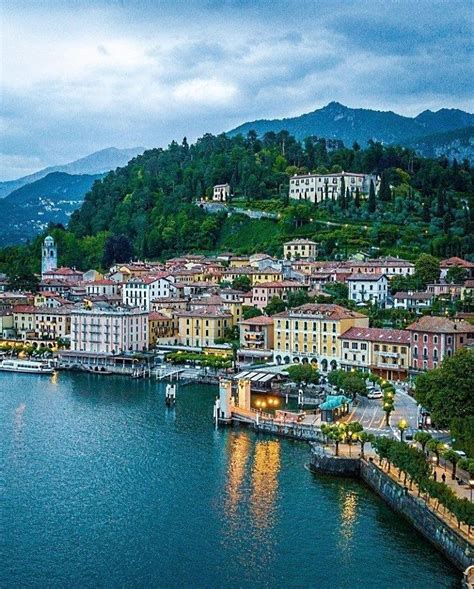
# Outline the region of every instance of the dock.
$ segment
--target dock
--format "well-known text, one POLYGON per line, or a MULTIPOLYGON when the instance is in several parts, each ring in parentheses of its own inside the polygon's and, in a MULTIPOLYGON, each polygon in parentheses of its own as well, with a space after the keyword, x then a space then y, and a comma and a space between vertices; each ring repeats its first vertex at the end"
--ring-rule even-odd
POLYGON ((231 381, 227 379, 221 379, 219 383, 219 397, 215 400, 214 413, 214 419, 216 427, 225 425, 242 424, 253 427, 255 431, 283 437, 307 441, 321 441, 322 437, 320 426, 320 416, 315 414, 306 415, 287 411, 282 411, 272 414, 250 407, 250 380, 238 380, 237 385, 237 399, 233 394, 231 381))

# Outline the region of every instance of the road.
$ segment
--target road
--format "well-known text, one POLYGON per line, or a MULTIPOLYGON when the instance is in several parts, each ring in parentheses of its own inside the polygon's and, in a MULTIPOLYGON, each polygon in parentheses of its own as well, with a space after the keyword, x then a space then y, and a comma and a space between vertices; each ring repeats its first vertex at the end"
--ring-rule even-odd
MULTIPOLYGON (((390 426, 386 426, 385 421, 385 414, 382 407, 383 399, 369 399, 365 397, 357 397, 357 404, 354 404, 351 411, 344 421, 358 421, 368 432, 377 433, 389 433, 391 431, 398 436, 397 424, 403 419, 407 421, 410 428, 417 431, 417 402, 411 397, 401 387, 396 387, 395 404, 395 409, 390 418, 390 426)), ((431 434, 437 437, 441 437, 448 432, 443 430, 425 429, 431 434)))

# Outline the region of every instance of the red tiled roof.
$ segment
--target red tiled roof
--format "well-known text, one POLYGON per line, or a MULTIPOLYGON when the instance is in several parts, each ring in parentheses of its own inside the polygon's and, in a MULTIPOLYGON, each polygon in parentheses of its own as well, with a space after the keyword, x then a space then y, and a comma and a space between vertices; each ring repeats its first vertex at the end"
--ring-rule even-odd
POLYGON ((241 324, 248 325, 272 325, 274 321, 272 317, 265 316, 261 315, 263 316, 259 316, 247 319, 240 321, 241 324))
POLYGON ((373 328, 350 327, 345 333, 341 335, 341 339, 353 339, 357 340, 377 342, 398 343, 406 345, 410 344, 410 333, 404 330, 373 328))
POLYGON ((474 263, 468 261, 458 257, 451 257, 440 262, 440 267, 443 268, 449 268, 459 266, 465 268, 470 268, 468 269, 474 268, 474 263))
POLYGON ((447 317, 433 316, 427 315, 418 319, 418 320, 406 327, 407 330, 412 331, 416 331, 436 333, 474 333, 474 326, 463 320, 454 320, 447 317))

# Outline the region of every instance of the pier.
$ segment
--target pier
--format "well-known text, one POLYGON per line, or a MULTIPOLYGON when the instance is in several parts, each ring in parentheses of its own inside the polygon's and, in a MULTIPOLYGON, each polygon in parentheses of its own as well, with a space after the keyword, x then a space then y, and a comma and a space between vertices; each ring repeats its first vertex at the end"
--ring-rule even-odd
POLYGON ((302 412, 278 411, 272 414, 251 407, 251 380, 241 379, 237 381, 236 395, 234 394, 231 379, 220 379, 219 386, 219 397, 215 400, 214 411, 214 419, 216 427, 222 425, 243 424, 251 426, 257 431, 279 436, 306 441, 320 441, 322 437, 320 426, 320 414, 306 414, 302 412))

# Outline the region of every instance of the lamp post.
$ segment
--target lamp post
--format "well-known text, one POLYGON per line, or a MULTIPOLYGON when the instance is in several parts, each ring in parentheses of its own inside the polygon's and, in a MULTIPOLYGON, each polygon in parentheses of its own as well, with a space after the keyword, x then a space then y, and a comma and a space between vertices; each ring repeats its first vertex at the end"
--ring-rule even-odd
POLYGON ((470 501, 472 502, 473 491, 474 485, 474 480, 472 479, 469 480, 470 494, 470 501))

